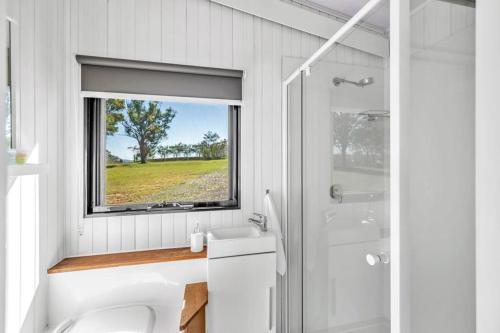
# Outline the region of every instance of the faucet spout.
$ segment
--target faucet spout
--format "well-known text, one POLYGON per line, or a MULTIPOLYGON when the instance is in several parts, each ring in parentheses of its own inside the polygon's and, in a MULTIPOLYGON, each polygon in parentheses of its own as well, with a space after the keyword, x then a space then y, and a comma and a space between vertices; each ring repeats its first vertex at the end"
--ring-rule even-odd
POLYGON ((267 217, 261 214, 255 213, 254 214, 255 218, 252 218, 252 217, 248 219, 248 222, 253 224, 259 227, 262 232, 267 232, 268 228, 267 227, 267 217))

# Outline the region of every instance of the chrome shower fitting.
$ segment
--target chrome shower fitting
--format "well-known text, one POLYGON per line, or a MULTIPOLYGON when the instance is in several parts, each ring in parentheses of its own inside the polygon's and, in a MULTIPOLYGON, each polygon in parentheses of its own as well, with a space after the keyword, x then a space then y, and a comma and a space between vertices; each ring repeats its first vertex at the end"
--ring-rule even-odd
POLYGON ((356 82, 357 81, 353 81, 338 77, 334 77, 333 80, 333 84, 336 86, 338 86, 343 83, 347 83, 352 84, 358 87, 364 87, 368 85, 370 85, 374 83, 374 79, 375 78, 371 77, 364 78, 356 82))

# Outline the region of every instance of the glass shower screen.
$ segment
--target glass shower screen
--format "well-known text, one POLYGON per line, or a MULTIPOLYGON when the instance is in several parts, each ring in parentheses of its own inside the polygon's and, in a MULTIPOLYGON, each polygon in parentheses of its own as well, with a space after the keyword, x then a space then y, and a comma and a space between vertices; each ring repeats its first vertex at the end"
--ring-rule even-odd
MULTIPOLYGON (((390 269, 389 126, 390 112, 389 108, 387 59, 337 43, 321 59, 313 64, 309 73, 304 72, 288 85, 288 223, 287 231, 289 266, 288 293, 288 332, 327 333, 390 333, 390 269)), ((388 9, 384 5, 377 10, 388 9)))

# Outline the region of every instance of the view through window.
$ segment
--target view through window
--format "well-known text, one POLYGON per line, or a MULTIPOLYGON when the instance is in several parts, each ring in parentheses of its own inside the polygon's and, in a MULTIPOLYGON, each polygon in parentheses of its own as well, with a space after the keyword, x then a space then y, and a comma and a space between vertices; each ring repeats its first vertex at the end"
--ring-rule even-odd
POLYGON ((234 107, 222 104, 211 104, 119 99, 101 99, 92 112, 101 119, 97 125, 87 126, 94 129, 90 135, 101 139, 93 140, 102 149, 94 149, 94 161, 101 161, 101 167, 97 167, 94 175, 98 200, 94 205, 106 207, 148 205, 166 203, 192 203, 223 202, 233 199, 232 186, 234 171, 231 162, 234 158, 234 145, 230 142, 232 138, 234 107))

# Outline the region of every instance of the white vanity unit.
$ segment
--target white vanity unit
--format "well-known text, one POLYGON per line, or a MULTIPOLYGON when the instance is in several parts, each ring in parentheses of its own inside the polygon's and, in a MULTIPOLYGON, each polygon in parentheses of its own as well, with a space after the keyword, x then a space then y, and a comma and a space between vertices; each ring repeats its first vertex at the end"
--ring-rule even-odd
POLYGON ((246 227, 213 229, 207 234, 208 244, 208 272, 207 277, 209 297, 207 321, 207 333, 231 332, 246 333, 253 333, 276 332, 276 237, 271 231, 264 232, 253 226, 244 226, 246 227))

